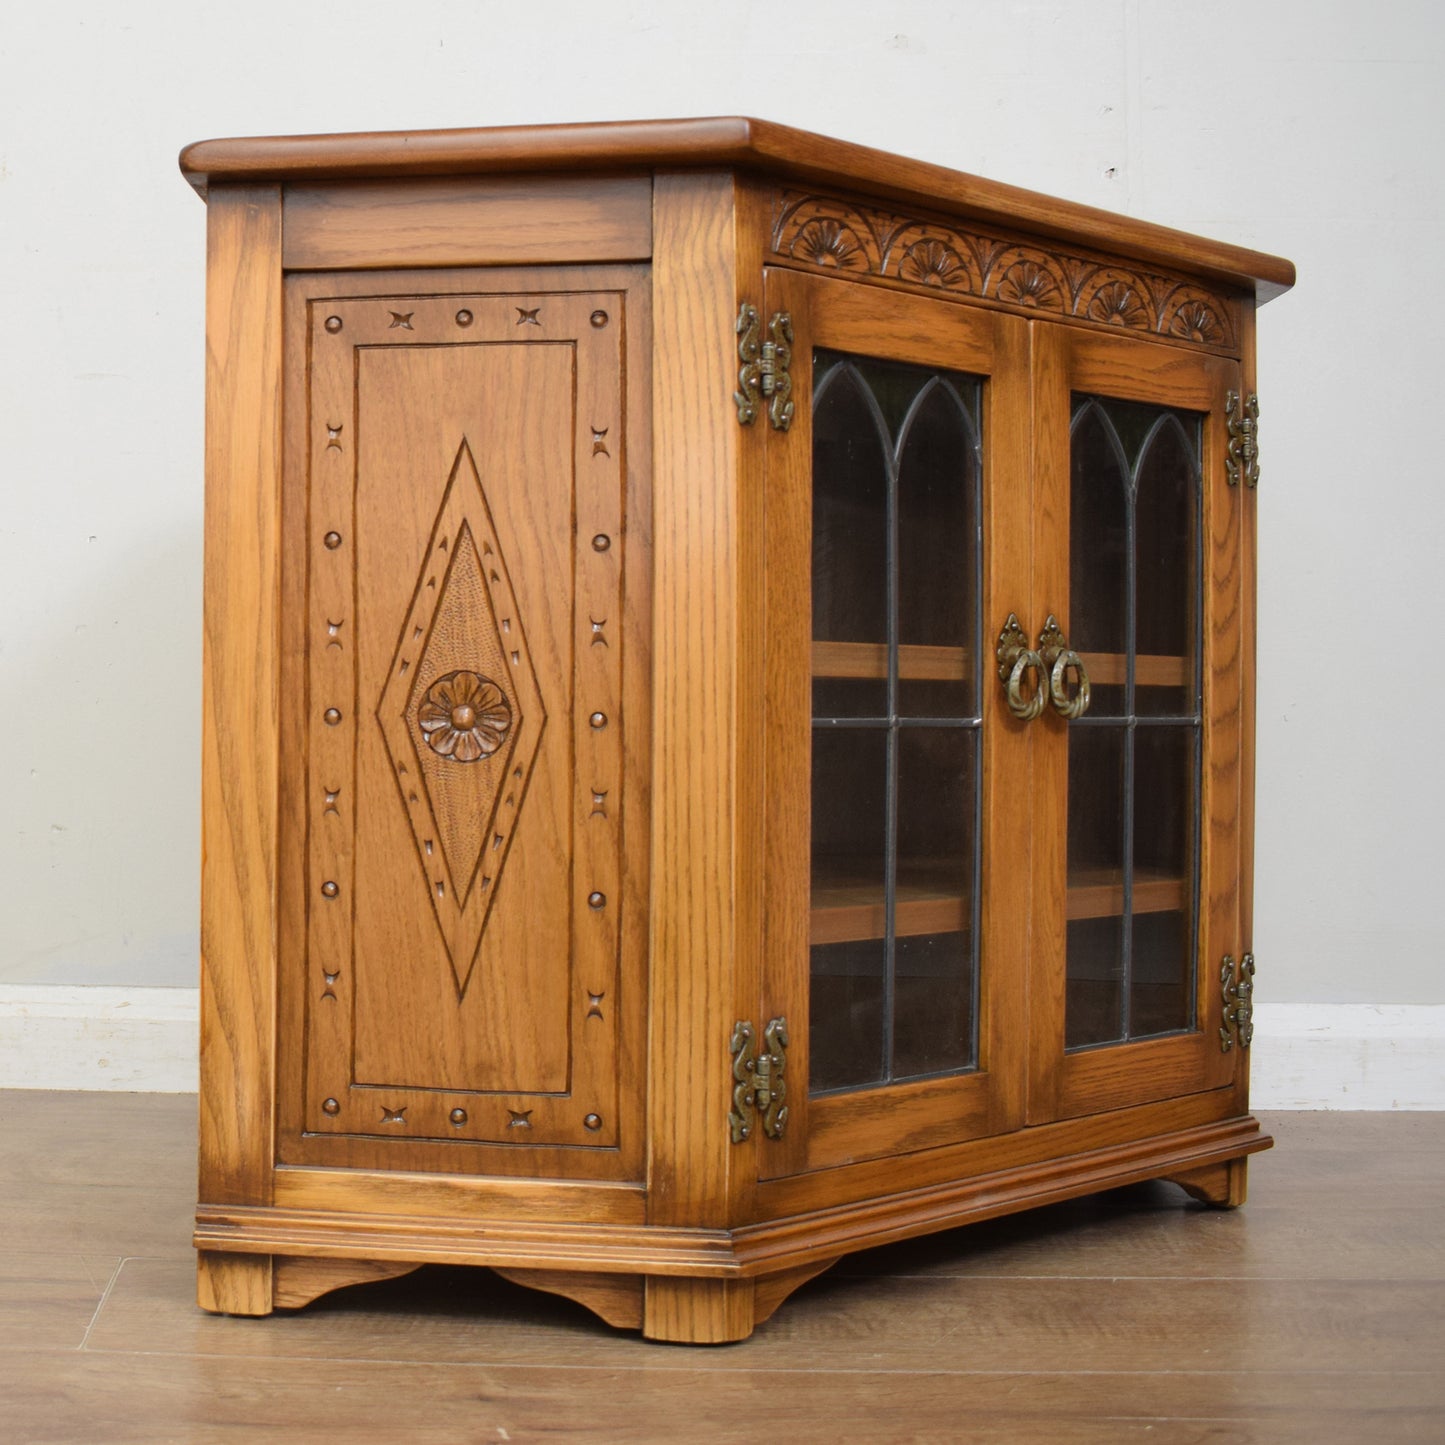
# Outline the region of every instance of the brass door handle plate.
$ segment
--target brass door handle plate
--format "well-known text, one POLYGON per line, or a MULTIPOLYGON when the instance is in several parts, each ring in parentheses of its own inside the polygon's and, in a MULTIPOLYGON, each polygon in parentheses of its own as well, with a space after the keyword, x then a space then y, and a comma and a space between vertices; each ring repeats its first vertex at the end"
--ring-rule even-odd
POLYGON ((1046 670, 1039 652, 1029 648, 1028 639, 1015 613, 1010 612, 999 637, 996 650, 999 676, 1005 687, 1006 699, 1010 712, 1021 721, 1029 722, 1041 714, 1049 699, 1046 670), (1023 691, 1023 677, 1031 668, 1035 673, 1033 693, 1025 698, 1023 691))
POLYGON ((1038 652, 1049 678, 1049 695, 1055 709, 1063 717, 1070 720, 1080 717, 1088 710, 1091 698, 1090 682, 1080 655, 1071 649, 1067 638, 1054 615, 1050 614, 1040 635, 1038 652), (1070 668, 1074 671, 1078 682, 1070 693, 1068 678, 1070 668))

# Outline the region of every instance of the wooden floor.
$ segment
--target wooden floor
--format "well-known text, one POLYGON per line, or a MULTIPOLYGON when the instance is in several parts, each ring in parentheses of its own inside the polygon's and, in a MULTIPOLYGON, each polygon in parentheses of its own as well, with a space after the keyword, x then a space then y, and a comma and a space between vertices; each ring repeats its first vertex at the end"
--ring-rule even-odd
POLYGON ((436 1269, 335 1294, 305 1310, 258 1321, 212 1318, 195 1310, 189 1241, 195 1100, 187 1096, 0 1092, 0 1441, 117 1445, 121 1442, 464 1442, 545 1440, 826 1442, 923 1441, 1123 1445, 1127 1442, 1445 1442, 1445 1114, 1276 1114, 1265 1117, 1279 1147, 1251 1162, 1251 1204, 1234 1214, 1203 1210, 1170 1185, 1141 1186, 854 1257, 803 1288, 747 1343, 717 1348, 669 1347, 611 1331, 571 1302, 513 1287, 488 1271, 436 1269))

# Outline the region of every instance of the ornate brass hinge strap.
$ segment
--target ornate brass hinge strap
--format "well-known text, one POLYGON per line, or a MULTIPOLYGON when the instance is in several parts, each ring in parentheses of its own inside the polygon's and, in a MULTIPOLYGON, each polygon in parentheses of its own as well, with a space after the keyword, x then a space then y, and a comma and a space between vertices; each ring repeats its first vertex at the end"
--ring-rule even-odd
POLYGON ((768 399, 768 418, 775 429, 787 431, 794 413, 789 372, 793 339, 791 317, 787 312, 775 312, 768 325, 769 340, 761 341, 761 321, 757 307, 743 302, 737 319, 738 357, 742 364, 738 373, 738 388, 734 396, 740 424, 747 425, 755 421, 759 400, 768 399))
POLYGON ((1228 1053, 1237 1039, 1241 1049, 1248 1049, 1252 1042, 1253 1030, 1252 1009, 1253 982, 1255 974, 1255 960, 1253 953, 1245 953, 1237 965, 1232 955, 1224 955, 1220 971, 1222 1008, 1220 1035, 1221 1050, 1228 1053))
POLYGON ((1259 479, 1258 438, 1259 403, 1257 393, 1250 393, 1242 398, 1240 393, 1230 390, 1226 398, 1226 417, 1229 439, 1225 464, 1228 484, 1236 487, 1242 480, 1250 488, 1256 487, 1259 479))
POLYGON ((1241 1048, 1249 1049, 1253 1038, 1252 1004, 1255 970, 1255 959, 1252 952, 1243 955, 1240 966, 1234 1015, 1235 1025, 1241 1048))
POLYGON ((787 1121, 786 1050, 789 1041, 786 1018, 770 1020, 764 1031, 764 1050, 756 1051, 754 1026, 749 1021, 738 1021, 734 1027, 731 1042, 733 1089, 733 1105, 728 1115, 732 1142, 741 1144, 751 1136, 753 1113, 761 1116, 764 1134, 771 1138, 781 1138, 787 1121))

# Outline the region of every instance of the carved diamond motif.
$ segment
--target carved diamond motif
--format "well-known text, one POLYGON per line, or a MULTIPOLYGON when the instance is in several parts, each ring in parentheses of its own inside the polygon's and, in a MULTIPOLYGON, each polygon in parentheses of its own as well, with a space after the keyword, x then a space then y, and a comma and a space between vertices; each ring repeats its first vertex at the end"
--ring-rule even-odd
POLYGON ((511 580, 473 453, 463 438, 454 462, 376 713, 414 840, 424 880, 460 995, 465 993, 510 847, 546 719, 511 580))

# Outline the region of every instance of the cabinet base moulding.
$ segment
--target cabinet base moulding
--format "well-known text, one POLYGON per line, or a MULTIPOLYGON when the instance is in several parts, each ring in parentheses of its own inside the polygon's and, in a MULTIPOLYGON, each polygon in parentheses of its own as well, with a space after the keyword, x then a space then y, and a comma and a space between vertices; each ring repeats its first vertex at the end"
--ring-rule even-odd
POLYGON ((1150 1179, 1171 1179, 1202 1203, 1231 1208, 1244 1202, 1247 1156, 1273 1144, 1252 1117, 1247 1116, 1138 1141, 725 1231, 626 1225, 551 1225, 490 1219, 484 1231, 464 1219, 415 1219, 256 1207, 202 1206, 194 1240, 201 1253, 199 1302, 203 1309, 230 1314, 260 1314, 301 1305, 334 1288, 407 1273, 423 1263, 488 1266, 513 1283, 574 1299, 616 1328, 639 1329, 650 1339, 717 1343, 744 1338, 802 1284, 853 1251, 1150 1179))

